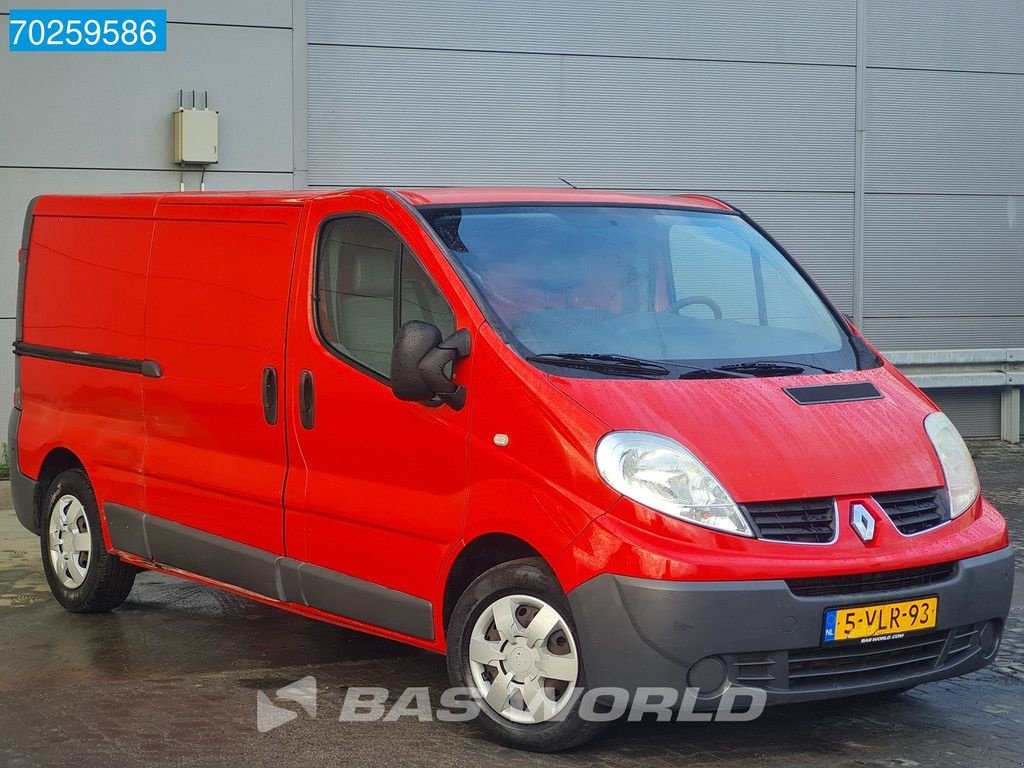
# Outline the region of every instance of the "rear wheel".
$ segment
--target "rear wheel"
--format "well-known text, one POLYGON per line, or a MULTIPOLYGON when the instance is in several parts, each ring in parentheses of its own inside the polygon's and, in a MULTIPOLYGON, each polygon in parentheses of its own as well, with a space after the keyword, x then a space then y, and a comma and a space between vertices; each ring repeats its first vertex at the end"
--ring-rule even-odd
POLYGON ((502 564, 484 573, 471 584, 454 609, 448 632, 448 667, 452 685, 476 690, 481 713, 476 719, 481 728, 500 741, 514 747, 541 752, 561 751, 595 737, 605 724, 585 721, 579 716, 580 696, 584 686, 584 668, 568 603, 557 582, 541 559, 525 559, 502 564))
POLYGON ((104 545, 95 494, 84 472, 74 469, 63 472, 53 480, 46 495, 40 540, 44 572, 53 595, 64 608, 72 612, 100 612, 115 608, 126 599, 133 585, 136 569, 122 562, 107 552, 104 545))

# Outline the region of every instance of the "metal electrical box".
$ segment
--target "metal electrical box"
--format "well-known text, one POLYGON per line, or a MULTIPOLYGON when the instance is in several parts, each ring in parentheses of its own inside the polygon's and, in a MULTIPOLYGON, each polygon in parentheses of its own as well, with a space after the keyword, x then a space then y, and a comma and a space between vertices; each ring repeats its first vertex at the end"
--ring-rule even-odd
POLYGON ((204 165, 218 163, 218 114, 215 110, 190 108, 192 109, 179 108, 174 114, 174 162, 178 164, 189 164, 204 165))

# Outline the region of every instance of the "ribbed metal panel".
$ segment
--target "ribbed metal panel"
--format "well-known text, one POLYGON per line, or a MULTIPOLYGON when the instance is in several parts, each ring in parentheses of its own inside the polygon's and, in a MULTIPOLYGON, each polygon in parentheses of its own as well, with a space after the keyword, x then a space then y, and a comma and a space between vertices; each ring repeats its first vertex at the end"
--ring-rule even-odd
POLYGON ((868 66, 1024 73, 1024 3, 1018 0, 908 0, 868 0, 868 66))
POLYGON ((945 316, 911 318, 865 317, 862 330, 870 340, 882 349, 919 350, 1018 346, 1024 337, 1024 317, 1017 316, 997 317, 961 317, 952 314, 945 316))
MULTIPOLYGON (((8 397, 12 397, 13 387, 15 376, 15 356, 11 354, 0 355, 0 382, 4 382, 0 388, 8 397)), ((15 335, 15 319, 0 318, 0 343, 7 345, 14 341, 15 335)), ((7 437, 6 432, 0 437, 0 442, 6 442, 7 437)))
POLYGON ((22 9, 36 7, 49 8, 74 7, 105 8, 150 6, 166 9, 168 23, 184 23, 257 27, 271 27, 292 28, 292 4, 286 0, 204 0, 165 0, 158 4, 141 3, 137 5, 122 1, 92 4, 76 3, 48 3, 41 0, 0 0, 0 13, 7 14, 11 8, 22 9))
MULTIPOLYGON (((209 88, 211 107, 222 111, 219 127, 219 162, 211 172, 293 171, 292 120, 291 30, 251 26, 226 28, 205 24, 174 25, 168 30, 169 54, 138 55, 112 54, 25 55, 0 48, 0 162, 0 167, 57 167, 111 169, 171 169, 171 110, 177 107, 178 88, 209 88), (84 87, 89 83, 108 83, 110 87, 84 87), (258 52, 260 63, 253 64, 254 52, 258 52)), ((26 198, 20 211, 12 218, 19 230, 26 198)), ((59 192, 66 188, 59 184, 46 191, 59 192)), ((121 190, 135 189, 130 183, 121 190)))
POLYGON ((981 194, 1024 194, 1024 78, 1018 75, 882 70, 868 70, 865 188, 869 192, 981 194))
POLYGON ((853 34, 855 7, 853 0, 823 3, 812 0, 734 0, 725 4, 716 0, 646 0, 640 4, 613 0, 520 0, 511 3, 483 2, 476 0, 398 0, 364 3, 311 0, 308 7, 308 39, 317 44, 366 45, 424 48, 451 48, 492 51, 813 63, 854 65, 855 50, 853 34))
MULTIPOLYGON (((865 312, 877 317, 1001 317, 1009 315, 1024 319, 1024 197, 1009 197, 921 195, 867 195, 865 211, 865 312)), ((970 346, 989 346, 971 342, 970 346)))
POLYGON ((311 46, 309 50, 309 178, 312 185, 350 186, 364 184, 415 185, 446 184, 554 184, 562 174, 560 118, 560 70, 557 57, 311 46))
POLYGON ((942 390, 930 390, 928 394, 950 418, 965 437, 998 437, 1000 433, 999 404, 1000 395, 998 390, 956 389, 944 389, 942 390))
POLYGON ((397 184, 555 184, 560 175, 581 186, 674 189, 704 187, 741 189, 851 191, 853 182, 853 72, 849 68, 477 53, 312 46, 309 51, 310 183, 314 185, 397 184))

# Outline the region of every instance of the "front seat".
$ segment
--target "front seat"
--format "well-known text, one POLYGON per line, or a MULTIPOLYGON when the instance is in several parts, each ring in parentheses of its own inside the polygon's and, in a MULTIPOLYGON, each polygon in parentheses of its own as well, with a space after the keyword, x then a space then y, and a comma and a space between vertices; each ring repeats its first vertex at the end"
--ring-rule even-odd
POLYGON ((337 323, 338 342, 354 359, 381 374, 388 375, 394 340, 394 287, 395 243, 392 235, 381 227, 381 238, 346 245, 338 276, 337 323))

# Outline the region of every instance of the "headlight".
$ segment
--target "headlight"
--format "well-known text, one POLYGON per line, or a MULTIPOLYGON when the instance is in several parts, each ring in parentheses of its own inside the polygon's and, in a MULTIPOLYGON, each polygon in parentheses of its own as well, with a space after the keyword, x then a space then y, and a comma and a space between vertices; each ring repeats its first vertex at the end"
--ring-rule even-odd
POLYGON ((956 428, 945 414, 936 411, 925 418, 924 426, 937 454, 943 471, 950 500, 950 510, 952 519, 958 517, 975 502, 980 492, 980 484, 973 460, 965 443, 956 428))
POLYGON ((597 445, 596 464, 601 477, 614 489, 633 500, 667 515, 710 528, 751 537, 751 528, 734 502, 713 474, 684 446, 666 437, 646 432, 624 431, 607 434, 597 445))

